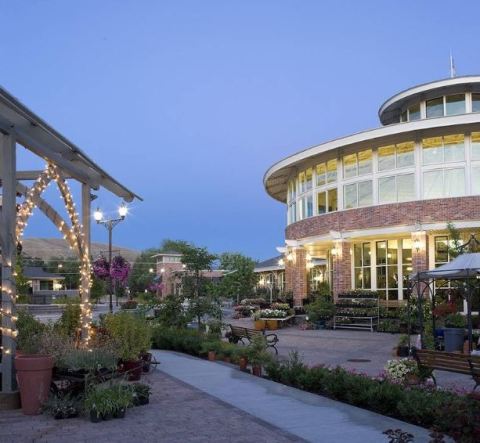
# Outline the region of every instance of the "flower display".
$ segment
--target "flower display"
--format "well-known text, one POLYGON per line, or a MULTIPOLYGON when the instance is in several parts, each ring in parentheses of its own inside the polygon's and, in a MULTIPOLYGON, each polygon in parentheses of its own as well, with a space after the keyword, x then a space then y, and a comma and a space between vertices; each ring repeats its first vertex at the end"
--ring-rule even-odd
POLYGON ((418 372, 418 366, 416 361, 406 358, 398 360, 389 360, 385 367, 385 374, 388 379, 394 382, 403 383, 408 375, 416 375, 418 372))
POLYGON ((101 256, 93 262, 92 268, 94 275, 98 278, 103 279, 101 280, 107 279, 110 274, 109 271, 109 266, 108 262, 105 257, 101 256))
POLYGON ((113 258, 112 260, 110 272, 111 277, 118 282, 123 285, 125 285, 128 279, 129 274, 130 270, 130 266, 129 262, 125 260, 122 256, 118 255, 113 258))
POLYGON ((263 309, 258 312, 258 313, 259 318, 283 318, 287 317, 287 313, 285 310, 273 309, 263 309))

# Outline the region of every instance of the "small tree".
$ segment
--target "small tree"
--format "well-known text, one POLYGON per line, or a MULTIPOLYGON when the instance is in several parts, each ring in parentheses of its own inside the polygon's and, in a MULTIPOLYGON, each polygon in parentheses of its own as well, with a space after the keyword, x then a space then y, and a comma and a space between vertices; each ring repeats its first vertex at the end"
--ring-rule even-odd
POLYGON ((210 315, 216 317, 221 317, 221 312, 218 301, 204 273, 212 270, 213 263, 217 259, 216 255, 212 254, 205 248, 189 246, 188 245, 181 248, 182 257, 181 260, 183 265, 185 265, 185 275, 182 280, 183 293, 188 298, 190 303, 188 312, 193 316, 197 318, 198 328, 201 329, 202 325, 201 320, 204 315, 210 315))
POLYGON ((243 298, 249 297, 253 294, 255 286, 258 280, 257 276, 254 272, 255 262, 250 258, 239 253, 223 253, 220 257, 220 267, 222 270, 231 271, 224 276, 220 285, 219 290, 224 296, 236 298, 238 303, 240 296, 243 298))

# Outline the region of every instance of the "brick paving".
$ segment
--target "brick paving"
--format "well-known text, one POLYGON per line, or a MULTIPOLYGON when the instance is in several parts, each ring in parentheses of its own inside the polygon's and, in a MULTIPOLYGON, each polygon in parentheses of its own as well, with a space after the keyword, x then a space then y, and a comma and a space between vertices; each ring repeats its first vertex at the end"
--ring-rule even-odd
POLYGON ((64 442, 131 442, 161 442, 176 443, 193 442, 197 443, 216 442, 242 443, 301 442, 302 440, 255 418, 248 414, 183 383, 157 370, 146 378, 152 387, 152 394, 149 405, 128 409, 125 419, 116 419, 93 424, 85 418, 58 420, 43 415, 31 417, 24 416, 20 411, 0 411, 0 443, 41 442, 57 443, 64 442))

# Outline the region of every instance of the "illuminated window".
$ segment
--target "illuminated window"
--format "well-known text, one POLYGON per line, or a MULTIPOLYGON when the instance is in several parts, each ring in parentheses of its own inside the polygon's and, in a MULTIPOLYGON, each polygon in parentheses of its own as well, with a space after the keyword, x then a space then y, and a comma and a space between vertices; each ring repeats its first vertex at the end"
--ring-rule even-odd
POLYGON ((414 142, 407 142, 394 145, 384 146, 378 148, 378 170, 381 171, 412 166, 414 165, 414 142))
POLYGON ((347 155, 343 157, 343 164, 344 178, 348 178, 355 177, 357 174, 357 159, 356 154, 350 154, 352 155, 347 155))
POLYGON ((443 148, 442 137, 435 137, 426 139, 422 140, 423 154, 423 164, 426 165, 439 163, 443 163, 443 148))
POLYGON ((344 187, 344 208, 347 209, 355 208, 357 205, 357 185, 355 182, 354 184, 346 185, 344 187))
POLYGON ((406 174, 404 175, 385 177, 379 178, 378 183, 378 197, 379 203, 386 203, 410 201, 415 199, 415 181, 414 174, 406 174))
POLYGON ((338 160, 334 159, 322 164, 317 165, 316 170, 317 182, 317 186, 322 186, 331 183, 336 182, 337 178, 337 161, 338 160))
POLYGON ((308 191, 312 189, 312 184, 313 170, 312 168, 308 168, 305 173, 305 191, 308 191))
POLYGON ((372 149, 361 151, 356 154, 347 155, 343 157, 344 171, 344 178, 349 178, 354 177, 358 175, 363 175, 368 174, 372 172, 372 149))
POLYGON ((368 150, 362 151, 358 153, 358 175, 363 175, 368 174, 372 172, 372 150, 370 149, 368 150))
POLYGON ((399 298, 398 290, 399 286, 398 263, 399 240, 390 240, 386 241, 376 241, 376 268, 377 278, 376 285, 382 299, 395 300, 399 298))
POLYGON ((480 132, 472 132, 471 135, 472 156, 472 160, 480 160, 480 132))
POLYGON ((464 134, 456 134, 443 137, 439 137, 427 138, 422 140, 423 163, 424 165, 437 164, 445 162, 451 162, 464 161, 465 157, 464 138, 464 134))
POLYGON ((373 201, 372 181, 366 181, 362 182, 358 182, 358 205, 359 207, 372 205, 373 201))
POLYGON ((370 242, 354 244, 354 284, 356 289, 371 289, 371 253, 370 242))

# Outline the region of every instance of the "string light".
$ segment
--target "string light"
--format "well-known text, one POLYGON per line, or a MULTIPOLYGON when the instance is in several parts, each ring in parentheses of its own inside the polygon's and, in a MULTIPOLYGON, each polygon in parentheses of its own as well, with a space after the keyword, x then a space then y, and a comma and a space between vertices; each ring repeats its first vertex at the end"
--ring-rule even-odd
MULTIPOLYGON (((36 180, 34 185, 27 191, 25 200, 18 210, 16 228, 16 236, 17 242, 21 244, 21 240, 29 218, 39 203, 41 194, 45 190, 52 180, 56 182, 65 205, 65 208, 70 219, 72 226, 68 227, 64 220, 55 220, 54 222, 65 240, 69 243, 70 249, 76 249, 80 257, 80 284, 79 293, 82 301, 81 305, 81 321, 84 331, 83 338, 84 344, 87 348, 90 340, 92 330, 91 326, 92 316, 91 304, 89 299, 90 289, 93 283, 91 275, 91 265, 88 247, 85 241, 85 236, 83 231, 83 227, 79 222, 79 217, 75 209, 75 204, 69 187, 66 181, 61 175, 58 167, 52 164, 47 164, 45 169, 36 180)), ((13 327, 1 329, 4 334, 14 338, 18 333, 13 327)), ((4 291, 12 295, 12 291, 6 288, 4 291)), ((13 322, 17 319, 12 315, 13 322)), ((4 352, 9 354, 9 348, 4 352)))

